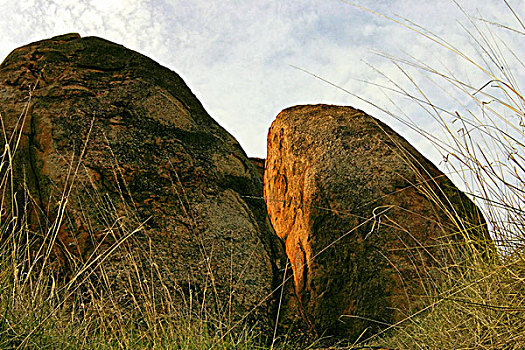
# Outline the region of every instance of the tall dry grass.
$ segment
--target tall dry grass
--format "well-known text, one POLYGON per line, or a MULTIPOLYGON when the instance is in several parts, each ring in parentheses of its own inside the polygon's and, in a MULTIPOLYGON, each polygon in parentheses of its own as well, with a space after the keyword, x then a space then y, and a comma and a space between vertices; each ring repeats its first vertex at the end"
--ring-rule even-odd
POLYGON ((440 130, 429 130, 403 113, 403 107, 375 106, 416 132, 431 143, 442 156, 441 166, 482 210, 498 253, 483 257, 483 252, 469 251, 469 259, 455 260, 449 268, 443 270, 440 282, 429 285, 427 290, 428 306, 370 338, 362 340, 361 344, 380 345, 395 349, 525 349, 525 101, 520 80, 514 74, 525 69, 524 59, 517 52, 524 42, 525 28, 523 17, 505 0, 510 25, 467 13, 458 3, 458 9, 465 14, 464 35, 473 46, 467 48, 457 46, 431 31, 405 19, 381 16, 428 40, 429 47, 439 50, 436 55, 453 58, 480 83, 476 85, 461 78, 461 72, 455 72, 452 68, 431 66, 423 57, 397 57, 383 53, 407 80, 398 81, 381 72, 387 81, 381 90, 389 94, 391 99, 407 98, 422 109, 433 125, 438 125, 440 130), (438 96, 443 105, 428 96, 438 96))

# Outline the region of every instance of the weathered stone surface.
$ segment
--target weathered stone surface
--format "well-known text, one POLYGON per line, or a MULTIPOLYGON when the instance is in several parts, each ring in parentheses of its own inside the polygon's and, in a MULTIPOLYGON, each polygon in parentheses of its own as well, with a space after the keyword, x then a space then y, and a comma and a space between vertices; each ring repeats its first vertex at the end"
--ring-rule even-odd
POLYGON ((473 238, 488 238, 484 220, 475 205, 462 193, 432 164, 421 155, 405 140, 383 123, 354 108, 323 105, 293 107, 280 112, 269 131, 265 179, 265 197, 270 218, 276 232, 286 243, 286 251, 293 269, 295 290, 299 300, 296 313, 301 314, 317 334, 354 339, 360 335, 365 335, 402 319, 421 303, 422 284, 447 263, 450 244, 462 242, 464 236, 457 234, 459 227, 473 238))
MULTIPOLYGON (((66 274, 123 241, 104 263, 105 283, 126 302, 126 294, 137 270, 146 271, 151 280, 137 281, 134 292, 156 286, 182 302, 192 302, 198 312, 202 302, 215 325, 231 325, 249 313, 249 318, 269 327, 275 314, 275 304, 272 292, 278 282, 276 261, 279 257, 279 242, 272 232, 262 198, 262 184, 256 170, 235 139, 214 121, 178 75, 140 54, 100 38, 70 34, 30 44, 12 52, 0 66, 0 112, 11 151, 16 151, 13 163, 13 173, 15 202, 10 194, 3 196, 3 222, 23 212, 28 213, 29 230, 42 238, 39 243, 54 250, 47 261, 66 274), (63 213, 59 204, 67 197, 67 204, 63 213)), ((1 161, 6 162, 10 159, 5 153, 1 161)), ((10 171, 3 166, 2 177, 10 171)), ((7 145, 2 136, 1 147, 7 145)))

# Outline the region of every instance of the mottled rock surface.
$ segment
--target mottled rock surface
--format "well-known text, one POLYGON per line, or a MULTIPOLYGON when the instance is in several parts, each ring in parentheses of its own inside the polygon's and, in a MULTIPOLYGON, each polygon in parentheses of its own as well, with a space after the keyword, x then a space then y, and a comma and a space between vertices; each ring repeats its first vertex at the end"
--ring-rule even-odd
POLYGON ((465 241, 463 236, 456 233, 461 229, 473 238, 488 238, 484 220, 475 205, 451 183, 449 179, 402 138, 386 125, 361 111, 348 107, 322 105, 291 107, 280 113, 270 128, 265 176, 265 198, 272 223, 276 232, 286 243, 286 251, 293 269, 295 290, 299 300, 296 313, 302 315, 316 334, 351 339, 373 333, 387 325, 400 320, 420 305, 424 281, 436 277, 440 268, 449 262, 450 245, 465 241))
MULTIPOLYGON (((272 292, 280 277, 275 263, 279 258, 279 243, 269 224, 262 196, 262 185, 257 171, 234 138, 214 121, 178 75, 141 54, 97 37, 82 38, 77 34, 70 34, 30 44, 13 51, 0 66, 0 111, 6 134, 0 142, 3 150, 8 142, 12 152, 16 151, 13 162, 13 192, 3 196, 3 223, 19 213, 28 213, 29 230, 42 238, 36 244, 52 249, 47 263, 66 275, 113 247, 117 248, 104 261, 104 286, 110 288, 122 302, 135 302, 125 295, 156 286, 181 302, 190 303, 200 312, 202 302, 214 325, 231 325, 249 313, 248 318, 270 328, 276 307, 272 292), (137 270, 147 271, 147 279, 136 281, 137 270), (129 280, 135 290, 130 292, 129 280)), ((5 153, 1 161, 8 162, 9 156, 5 153)), ((165 306, 157 304, 158 312, 165 306)), ((7 174, 4 166, 2 176, 7 174)))

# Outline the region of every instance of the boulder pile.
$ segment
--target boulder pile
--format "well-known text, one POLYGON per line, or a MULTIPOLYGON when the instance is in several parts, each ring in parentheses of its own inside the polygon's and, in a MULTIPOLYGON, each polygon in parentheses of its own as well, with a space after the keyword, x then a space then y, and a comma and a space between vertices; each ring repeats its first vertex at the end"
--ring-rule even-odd
POLYGON ((2 233, 16 226, 25 233, 27 259, 20 265, 21 273, 35 267, 48 268, 67 283, 88 280, 115 303, 134 310, 145 308, 167 314, 189 309, 214 326, 230 331, 237 326, 255 325, 270 339, 277 319, 279 334, 292 334, 293 329, 307 334, 352 340, 399 321, 424 304, 425 282, 439 280, 439 270, 453 259, 454 248, 467 240, 489 240, 484 219, 476 206, 449 179, 399 135, 380 121, 354 108, 323 105, 295 106, 279 113, 268 134, 267 159, 248 158, 236 140, 210 117, 179 75, 132 50, 100 38, 67 34, 16 48, 0 65, 0 111, 2 124, 0 180, 2 233))

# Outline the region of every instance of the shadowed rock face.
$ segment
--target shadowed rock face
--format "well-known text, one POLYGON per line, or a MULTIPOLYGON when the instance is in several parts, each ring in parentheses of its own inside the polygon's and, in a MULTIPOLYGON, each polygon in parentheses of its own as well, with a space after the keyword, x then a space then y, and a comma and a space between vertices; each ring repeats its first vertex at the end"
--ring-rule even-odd
MULTIPOLYGON (((12 52, 0 66, 0 109, 8 143, 13 151, 20 136, 13 163, 15 203, 10 194, 3 197, 4 220, 24 211, 22 205, 26 205, 31 232, 46 233, 39 243, 53 249, 48 262, 66 274, 119 242, 123 242, 109 257, 105 264, 106 281, 114 291, 124 290, 128 280, 133 280, 135 266, 151 274, 152 283, 170 291, 173 296, 188 301, 190 293, 194 303, 204 302, 212 317, 225 322, 235 321, 254 309, 250 317, 269 327, 275 310, 271 293, 277 282, 276 261, 279 257, 279 245, 268 222, 262 195, 262 185, 257 172, 235 139, 214 121, 178 75, 140 54, 100 38, 70 34, 30 44, 12 52), (68 199, 64 212, 60 207, 65 195, 68 199), (134 261, 128 260, 129 252, 141 258, 134 261)), ((2 136, 1 147, 6 145, 2 136)))
POLYGON ((405 140, 384 124, 360 111, 349 107, 317 105, 292 107, 280 113, 270 127, 264 186, 269 215, 276 232, 286 243, 286 251, 293 269, 295 290, 299 300, 297 313, 302 315, 318 335, 328 335, 354 339, 368 329, 368 334, 402 319, 420 304, 419 295, 423 294, 422 283, 428 279, 439 278, 437 271, 451 259, 450 243, 462 242, 464 237, 455 233, 461 229, 473 238, 488 238, 484 220, 475 205, 448 180, 437 168, 422 156, 405 140))

